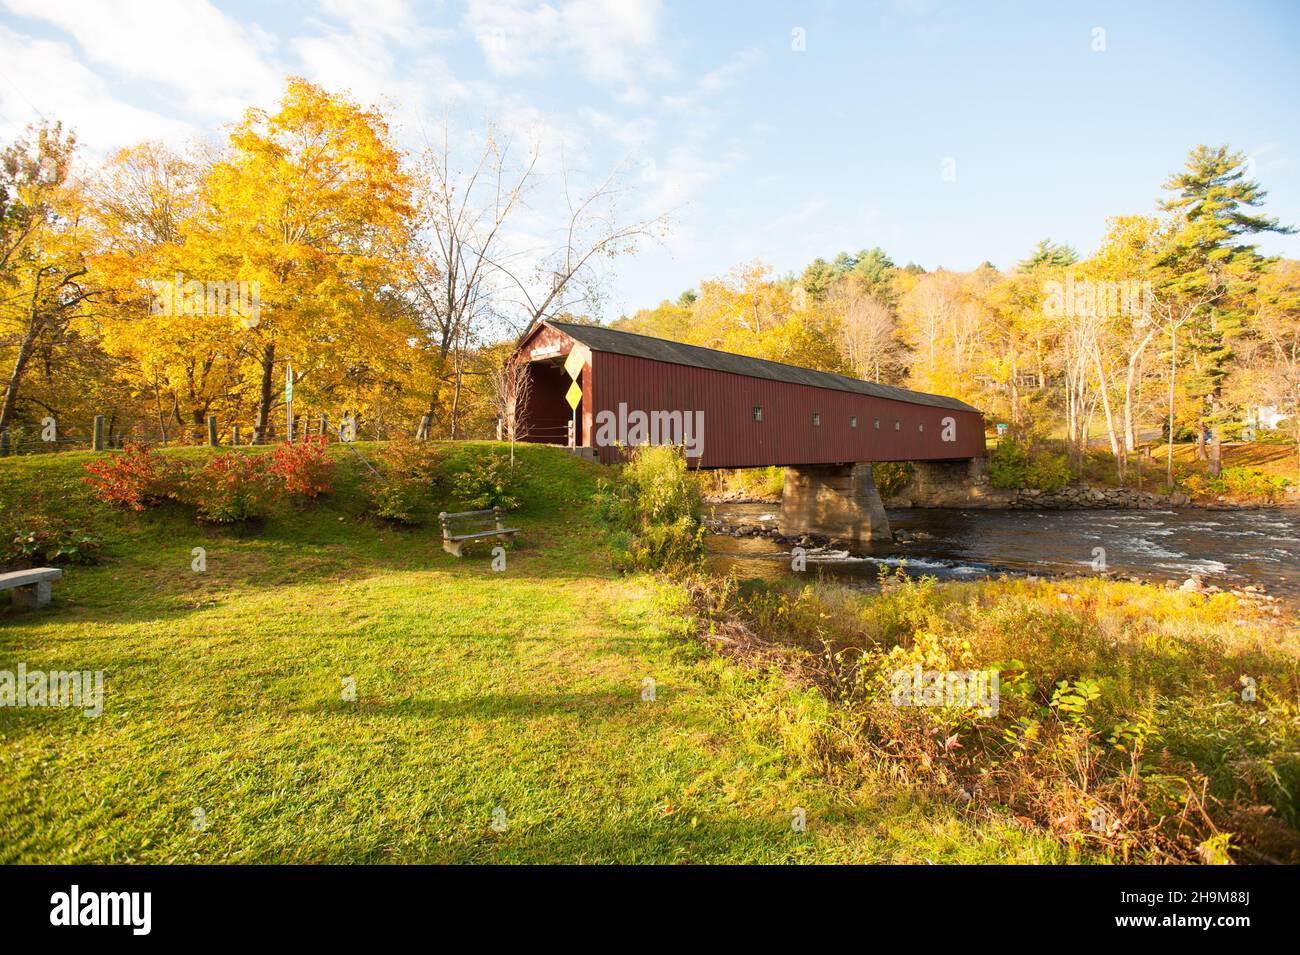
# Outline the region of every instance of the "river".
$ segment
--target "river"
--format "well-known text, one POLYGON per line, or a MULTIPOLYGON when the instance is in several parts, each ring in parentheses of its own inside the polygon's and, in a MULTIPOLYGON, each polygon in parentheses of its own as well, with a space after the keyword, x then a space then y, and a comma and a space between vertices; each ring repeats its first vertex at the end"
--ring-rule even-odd
MULTIPOLYGON (((1106 569, 1117 574, 1162 582, 1198 575, 1221 588, 1255 583, 1291 604, 1300 603, 1300 508, 1280 508, 1245 510, 971 510, 914 508, 887 512, 899 541, 851 548, 808 548, 808 569, 866 584, 876 579, 881 567, 904 566, 906 573, 952 579, 972 579, 1006 572, 1071 573, 1091 571, 1103 548, 1106 569)), ((723 573, 734 568, 742 577, 773 578, 792 574, 788 546, 764 537, 739 537, 711 532, 707 545, 710 567, 723 573)), ((706 505, 705 515, 730 526, 773 526, 780 521, 780 504, 719 503, 706 505)))

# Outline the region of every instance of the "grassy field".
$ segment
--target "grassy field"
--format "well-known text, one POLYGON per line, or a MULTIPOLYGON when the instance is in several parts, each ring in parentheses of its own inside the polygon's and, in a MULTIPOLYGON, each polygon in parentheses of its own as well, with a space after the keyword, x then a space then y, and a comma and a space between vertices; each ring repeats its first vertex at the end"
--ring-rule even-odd
POLYGON ((692 638, 686 602, 677 588, 648 577, 616 578, 586 508, 599 468, 550 449, 523 448, 525 494, 516 522, 525 530, 497 574, 483 545, 460 561, 441 551, 435 529, 398 530, 363 515, 365 468, 340 450, 338 487, 329 500, 238 532, 200 526, 175 504, 133 515, 92 503, 80 480, 89 452, 0 460, 0 507, 75 517, 107 540, 100 565, 69 568, 49 608, 35 612, 0 611, 0 668, 103 670, 105 712, 96 719, 68 709, 0 708, 0 861, 7 862, 934 862, 1064 861, 1069 855, 1052 840, 1009 820, 981 818, 895 782, 835 783, 811 771, 802 751, 825 724, 828 705, 819 693, 733 663, 692 638), (206 548, 207 571, 191 570, 191 548, 206 548), (791 830, 795 806, 807 809, 807 832, 791 830), (646 676, 657 684, 654 702, 641 700, 646 676), (342 699, 347 677, 356 680, 356 702, 342 699), (505 809, 505 831, 492 828, 496 808, 505 809))
MULTIPOLYGON (((1222 467, 1227 468, 1250 468, 1263 474, 1287 479, 1294 483, 1298 480, 1296 448, 1292 444, 1255 442, 1229 442, 1222 446, 1222 467)), ((1149 489, 1158 489, 1164 486, 1169 444, 1156 442, 1148 446, 1148 453, 1141 457, 1141 470, 1144 486, 1149 489)), ((1181 483, 1194 476, 1208 477, 1209 463, 1198 460, 1195 443, 1174 443, 1174 481, 1181 483)), ((1086 457, 1084 479, 1090 484, 1117 485, 1114 458, 1108 449, 1092 449, 1086 457)), ((1131 484, 1137 482, 1138 457, 1130 462, 1132 469, 1131 484)))

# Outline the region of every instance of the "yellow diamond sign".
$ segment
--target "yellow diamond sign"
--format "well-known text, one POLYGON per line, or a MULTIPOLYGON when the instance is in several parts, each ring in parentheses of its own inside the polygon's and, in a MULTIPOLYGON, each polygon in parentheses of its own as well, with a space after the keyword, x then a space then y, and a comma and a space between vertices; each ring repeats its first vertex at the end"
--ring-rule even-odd
POLYGON ((565 397, 572 409, 576 411, 582 397, 582 389, 575 381, 567 392, 565 397))
POLYGON ((564 366, 566 372, 576 381, 585 363, 584 355, 576 348, 569 353, 564 366))

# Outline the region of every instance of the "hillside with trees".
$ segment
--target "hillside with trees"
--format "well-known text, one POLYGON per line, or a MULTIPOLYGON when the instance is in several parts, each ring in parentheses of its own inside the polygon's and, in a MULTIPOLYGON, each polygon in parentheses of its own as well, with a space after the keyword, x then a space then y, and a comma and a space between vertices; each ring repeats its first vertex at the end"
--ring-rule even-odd
POLYGON ((1271 409, 1300 447, 1300 262, 1262 257, 1253 242, 1261 233, 1294 231, 1262 211, 1266 193, 1247 174, 1246 158, 1227 147, 1192 149, 1184 169, 1168 177, 1156 213, 1111 216, 1101 246, 1085 259, 1068 246, 1043 239, 1013 268, 1001 272, 987 262, 969 273, 898 265, 880 247, 815 259, 798 274, 777 275, 763 262, 746 263, 677 297, 615 323, 618 328, 962 398, 1029 440, 1051 437, 1061 440, 1080 471, 1088 448, 1100 445, 1110 452, 1115 480, 1127 481, 1133 455, 1156 438, 1163 445, 1172 426, 1175 442, 1190 442, 1212 478, 1220 473, 1222 443, 1260 434, 1259 408, 1271 409))

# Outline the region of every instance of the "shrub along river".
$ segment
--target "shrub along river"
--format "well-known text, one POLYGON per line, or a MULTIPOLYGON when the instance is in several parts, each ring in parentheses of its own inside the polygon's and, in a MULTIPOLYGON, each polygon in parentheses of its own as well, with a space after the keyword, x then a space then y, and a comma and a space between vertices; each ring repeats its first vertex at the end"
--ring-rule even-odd
MULTIPOLYGON (((1106 569, 1115 574, 1162 582, 1198 576, 1225 589, 1254 583, 1292 604, 1300 602, 1300 508, 1280 508, 1241 510, 975 510, 914 508, 887 512, 897 541, 852 547, 807 547, 808 573, 821 572, 848 582, 873 583, 882 569, 903 566, 906 573, 950 579, 970 579, 1010 572, 1052 574, 1092 572, 1103 548, 1106 569)), ((769 578, 797 575, 791 569, 791 544, 763 536, 732 536, 726 529, 738 528, 742 534, 780 525, 779 503, 711 503, 704 506, 710 532, 707 545, 711 569, 724 573, 734 568, 741 577, 769 578)))

